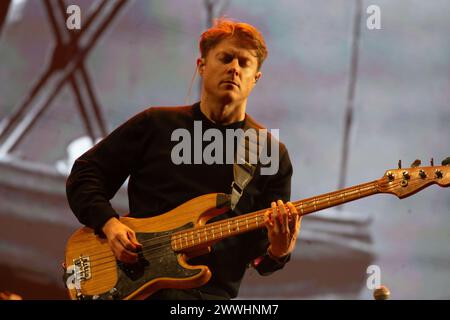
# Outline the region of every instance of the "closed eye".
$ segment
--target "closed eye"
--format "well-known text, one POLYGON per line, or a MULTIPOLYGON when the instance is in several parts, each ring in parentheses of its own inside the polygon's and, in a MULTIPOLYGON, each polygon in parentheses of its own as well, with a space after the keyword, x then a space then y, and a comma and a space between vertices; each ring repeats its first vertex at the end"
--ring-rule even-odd
POLYGON ((225 53, 223 52, 219 54, 218 59, 224 64, 228 64, 232 62, 236 57, 238 60, 239 65, 243 68, 250 67, 252 62, 251 61, 249 58, 241 56, 240 57, 235 55, 236 54, 225 53))
POLYGON ((246 58, 241 58, 239 61, 239 65, 242 67, 248 67, 250 64, 250 60, 246 58))
POLYGON ((229 54, 222 54, 220 58, 220 62, 221 61, 225 64, 227 64, 231 62, 233 60, 234 56, 229 54))

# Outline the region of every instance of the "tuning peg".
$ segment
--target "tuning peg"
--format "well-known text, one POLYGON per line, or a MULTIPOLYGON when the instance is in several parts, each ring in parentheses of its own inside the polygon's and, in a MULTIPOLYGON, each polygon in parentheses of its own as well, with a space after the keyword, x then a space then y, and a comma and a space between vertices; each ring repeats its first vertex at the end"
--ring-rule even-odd
POLYGON ((441 164, 444 166, 450 165, 450 157, 447 157, 447 158, 443 160, 441 164))
POLYGON ((432 157, 430 161, 431 166, 434 166, 434 160, 432 157))
POLYGON ((398 162, 398 169, 401 169, 402 167, 401 158, 398 162))
POLYGON ((416 159, 411 165, 411 167, 416 167, 420 166, 421 162, 421 161, 420 159, 416 159))

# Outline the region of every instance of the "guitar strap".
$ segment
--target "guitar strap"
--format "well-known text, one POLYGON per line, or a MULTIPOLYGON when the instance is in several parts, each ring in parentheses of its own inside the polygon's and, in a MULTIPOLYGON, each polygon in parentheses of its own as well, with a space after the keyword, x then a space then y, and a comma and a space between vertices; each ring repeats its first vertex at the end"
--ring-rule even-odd
POLYGON ((233 170, 234 180, 231 185, 230 204, 231 209, 234 210, 242 195, 244 190, 253 178, 257 167, 259 163, 260 155, 266 142, 267 136, 259 134, 259 126, 254 127, 249 124, 253 122, 252 119, 247 119, 246 124, 243 129, 242 134, 239 135, 235 160, 233 166, 233 170))

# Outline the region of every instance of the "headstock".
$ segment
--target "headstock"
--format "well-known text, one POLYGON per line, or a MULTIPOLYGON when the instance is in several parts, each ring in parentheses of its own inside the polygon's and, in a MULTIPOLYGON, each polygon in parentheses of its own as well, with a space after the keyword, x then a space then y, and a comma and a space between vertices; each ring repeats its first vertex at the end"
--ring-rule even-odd
POLYGON ((446 187, 450 186, 450 164, 449 157, 442 162, 443 166, 434 166, 432 158, 431 166, 425 167, 419 167, 420 163, 420 160, 415 160, 410 168, 401 168, 401 161, 399 161, 399 168, 395 169, 387 170, 382 178, 377 181, 379 192, 384 193, 391 193, 396 195, 400 198, 405 198, 423 189, 432 184, 437 184, 442 187, 446 187))

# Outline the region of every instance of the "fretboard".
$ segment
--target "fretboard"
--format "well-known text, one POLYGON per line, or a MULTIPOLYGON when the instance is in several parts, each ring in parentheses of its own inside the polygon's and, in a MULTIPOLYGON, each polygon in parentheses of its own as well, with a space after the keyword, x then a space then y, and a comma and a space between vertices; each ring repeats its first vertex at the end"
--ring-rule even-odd
MULTIPOLYGON (((171 240, 172 248, 176 251, 182 251, 194 248, 207 246, 226 238, 264 227, 265 212, 270 209, 261 210, 208 224, 203 226, 177 232, 172 235, 171 240)), ((311 213, 365 197, 378 193, 377 181, 366 183, 302 200, 292 202, 297 209, 298 215, 303 216, 311 213)))

